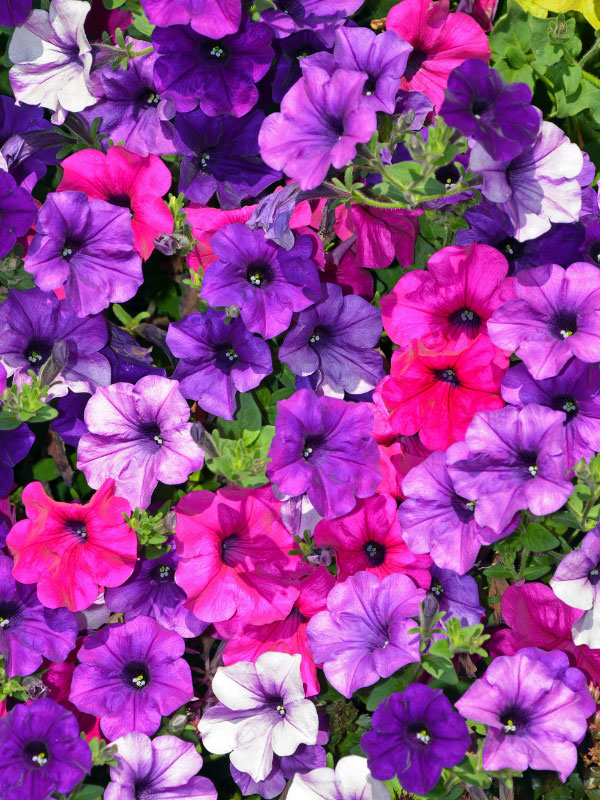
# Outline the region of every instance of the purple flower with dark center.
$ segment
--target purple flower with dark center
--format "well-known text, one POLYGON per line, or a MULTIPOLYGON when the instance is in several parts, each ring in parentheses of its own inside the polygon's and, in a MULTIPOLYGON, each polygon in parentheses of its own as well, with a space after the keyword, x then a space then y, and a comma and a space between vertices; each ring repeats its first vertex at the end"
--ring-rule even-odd
POLYGON ((124 624, 112 624, 87 637, 78 653, 80 663, 74 670, 69 698, 79 711, 99 717, 102 731, 111 740, 135 730, 151 736, 159 727, 162 715, 168 715, 194 697, 190 667, 182 657, 185 649, 185 641, 179 634, 163 629, 153 618, 140 616, 124 624))
POLYGON ((164 377, 148 375, 142 378, 136 384, 118 383, 98 389, 86 406, 85 421, 89 432, 81 437, 78 450, 78 466, 85 474, 88 484, 93 488, 99 488, 107 478, 115 478, 115 494, 129 500, 132 507, 146 508, 150 503, 153 491, 159 481, 171 485, 184 482, 190 473, 201 468, 204 455, 191 437, 190 408, 179 391, 178 382, 164 377))
POLYGON ((277 39, 273 41, 276 59, 273 72, 271 90, 274 103, 280 103, 287 92, 302 75, 301 66, 302 60, 306 57, 324 50, 327 45, 315 31, 309 30, 303 30, 282 39, 277 39))
POLYGON ((479 603, 479 592, 477 584, 474 578, 468 575, 461 575, 451 570, 432 566, 431 571, 432 579, 430 593, 435 597, 440 612, 446 612, 442 622, 446 622, 451 618, 457 618, 463 627, 479 624, 485 609, 479 603))
POLYGON ((196 32, 190 26, 174 25, 168 28, 155 28, 152 34, 152 42, 158 57, 153 70, 160 96, 172 100, 178 111, 190 111, 199 106, 204 113, 210 116, 225 114, 241 117, 250 111, 258 102, 258 91, 255 84, 267 73, 274 55, 270 45, 272 34, 268 27, 260 23, 250 22, 245 18, 238 32, 218 39, 209 38, 196 32))
MULTIPOLYGON (((273 756, 273 765, 271 771, 264 780, 257 782, 253 780, 249 774, 241 771, 230 765, 231 775, 244 796, 257 794, 266 800, 270 800, 280 795, 284 790, 288 781, 292 780, 297 775, 303 775, 315 769, 326 767, 326 750, 320 745, 305 745, 301 744, 291 756, 273 756)), ((384 800, 388 800, 387 796, 384 800)))
MULTIPOLYGON (((600 220, 593 217, 582 219, 583 236, 584 238, 581 248, 580 257, 572 259, 572 261, 582 260, 600 267, 600 220)), ((550 260, 555 263, 554 259, 550 260)))
POLYGON ((233 223, 218 230, 210 239, 210 246, 218 260, 209 265, 204 275, 201 296, 213 307, 236 305, 240 308, 241 317, 247 329, 268 339, 280 334, 289 327, 293 312, 304 310, 318 300, 321 294, 321 286, 316 265, 312 259, 313 251, 313 240, 307 235, 297 236, 293 248, 286 250, 267 239, 262 231, 254 231, 241 223, 233 223))
POLYGON ((257 387, 265 376, 272 372, 272 361, 270 349, 266 342, 250 333, 240 317, 228 321, 225 312, 208 308, 205 314, 195 313, 186 316, 178 322, 171 323, 167 335, 167 343, 173 354, 180 359, 172 378, 180 382, 180 390, 184 397, 194 400, 207 412, 226 419, 232 419, 236 408, 236 391, 246 392, 257 387))
MULTIPOLYGON (((107 65, 95 71, 92 76, 95 91, 99 99, 95 106, 80 113, 89 125, 96 118, 100 118, 99 133, 104 134, 115 142, 122 142, 126 149, 142 156, 170 154, 177 152, 174 140, 174 128, 171 120, 175 114, 175 107, 172 101, 160 96, 154 79, 154 66, 158 58, 157 53, 149 53, 130 59, 126 69, 113 70, 107 65)), ((133 44, 135 52, 148 48, 148 42, 126 37, 126 43, 133 44)), ((108 138, 103 141, 104 146, 108 147, 108 138)))
POLYGON ((56 407, 59 415, 53 419, 50 424, 50 429, 58 433, 65 443, 76 447, 82 435, 88 431, 84 421, 84 412, 91 395, 86 393, 76 393, 70 392, 57 400, 56 407))
POLYGON ((415 683, 408 686, 403 692, 393 694, 382 702, 375 711, 372 718, 372 729, 361 737, 361 747, 367 756, 367 763, 374 778, 388 780, 397 777, 400 784, 405 791, 425 795, 432 790, 441 775, 442 768, 455 766, 461 762, 472 741, 467 726, 440 689, 433 689, 425 685, 415 683))
POLYGON ((4 171, 8 171, 23 188, 31 191, 35 185, 46 173, 47 165, 56 163, 56 155, 58 151, 58 145, 55 141, 53 146, 49 143, 55 135, 51 123, 43 117, 43 109, 22 104, 17 106, 13 98, 2 95, 0 99, 0 165, 4 171))
POLYGON ((443 103, 439 112, 447 124, 455 128, 472 142, 479 143, 494 160, 511 161, 536 139, 541 123, 541 112, 531 104, 532 92, 526 83, 505 83, 500 74, 480 59, 474 58, 465 61, 450 73, 443 103))
POLYGON ((302 389, 286 400, 279 401, 274 436, 269 453, 270 463, 265 473, 279 492, 290 497, 298 497, 305 494, 321 517, 329 519, 348 513, 356 505, 356 499, 372 496, 381 479, 378 468, 379 454, 377 444, 372 437, 373 414, 367 405, 347 402, 336 398, 316 396, 312 390, 302 389))
POLYGON ((80 738, 79 725, 75 715, 50 698, 41 698, 30 704, 17 704, 7 715, 0 719, 0 746, 2 753, 0 764, 0 780, 6 800, 25 798, 32 800, 48 800, 54 792, 69 793, 91 770, 91 751, 86 741, 80 738))
POLYGON ((126 623, 139 616, 153 617, 163 628, 176 631, 183 638, 193 638, 200 635, 207 626, 202 622, 183 605, 187 598, 184 590, 175 583, 175 572, 179 559, 174 549, 156 559, 140 559, 131 577, 119 587, 105 589, 105 603, 113 613, 124 613, 126 623))
POLYGON ((327 598, 327 610, 318 613, 310 619, 307 628, 308 644, 316 664, 321 664, 328 681, 335 689, 348 698, 358 689, 372 685, 382 678, 387 678, 406 664, 420 661, 419 636, 408 632, 415 628, 414 618, 419 612, 419 604, 425 599, 425 591, 417 586, 408 576, 401 573, 393 573, 381 580, 373 573, 361 571, 334 586, 327 598))
POLYGON ((58 384, 51 389, 51 396, 65 395, 69 389, 75 392, 92 392, 100 385, 108 385, 111 380, 109 361, 99 352, 106 344, 108 337, 106 325, 101 315, 81 318, 75 315, 67 301, 59 301, 53 292, 43 292, 36 288, 28 290, 11 290, 0 308, 0 357, 17 383, 30 382, 28 371, 38 373, 51 354, 54 343, 61 339, 68 346, 68 361, 57 378, 58 384))
POLYGON ((384 374, 382 355, 374 349, 382 333, 381 311, 357 295, 343 295, 340 286, 333 284, 323 284, 324 298, 314 306, 296 315, 291 328, 279 350, 279 359, 290 367, 294 374, 305 377, 311 375, 316 377, 316 388, 329 395, 344 397, 344 392, 360 394, 373 390, 384 374))
POLYGON ((175 121, 177 148, 185 154, 180 167, 179 191, 196 203, 206 204, 216 191, 220 207, 226 209, 239 208, 243 201, 259 194, 270 185, 281 178, 281 173, 266 166, 259 155, 258 135, 261 124, 265 117, 263 111, 255 110, 239 119, 223 115, 217 117, 208 116, 198 109, 191 112, 178 114, 175 121))
MULTIPOLYGON (((502 252, 509 262, 509 276, 524 270, 552 263, 565 267, 582 259, 581 245, 584 239, 584 229, 580 223, 568 224, 564 223, 552 224, 549 230, 540 236, 523 242, 516 241, 514 227, 507 214, 499 206, 485 202, 469 209, 464 213, 464 219, 469 223, 470 228, 457 231, 455 244, 463 246, 473 243, 489 244, 502 252)), ((600 232, 598 242, 598 252, 600 255, 600 232)))
POLYGON ((15 180, 11 174, 0 170, 0 233, 1 237, 0 250, 0 258, 6 256, 16 244, 17 238, 25 235, 35 220, 37 208, 29 192, 17 185, 15 180))
POLYGON ((565 425, 566 445, 565 455, 567 469, 572 469, 573 465, 582 458, 589 458, 600 450, 600 373, 597 365, 586 364, 573 357, 556 377, 538 381, 533 378, 523 364, 519 364, 512 368, 505 374, 502 384, 502 397, 508 403, 522 408, 530 403, 536 403, 566 413, 565 425))
POLYGON ((582 189, 578 179, 584 165, 582 153, 578 146, 570 142, 562 130, 552 123, 543 121, 537 139, 509 162, 493 157, 479 144, 475 144, 471 152, 469 166, 472 172, 481 174, 483 178, 483 194, 486 199, 499 204, 509 217, 515 228, 515 238, 519 241, 535 238, 549 230, 552 222, 576 223, 580 215, 582 189))
POLYGON ((212 683, 212 690, 220 703, 204 712, 198 726, 203 745, 212 753, 229 753, 232 766, 249 775, 255 783, 265 780, 272 770, 274 756, 292 756, 301 744, 315 745, 318 737, 319 723, 316 707, 311 700, 305 698, 300 669, 301 656, 268 651, 259 656, 255 663, 241 661, 231 666, 218 668, 212 683))
POLYGON ((573 356, 584 362, 593 363, 600 361, 600 271, 588 263, 574 263, 565 270, 554 263, 517 274, 514 284, 516 299, 509 300, 496 310, 488 322, 488 331, 491 341, 502 349, 516 352, 534 378, 539 380, 556 376, 573 356))
POLYGON ((21 24, 26 19, 30 12, 32 7, 32 0, 4 0, 0 5, 0 25, 5 26, 14 27, 21 24))
POLYGON ((342 22, 345 17, 355 13, 365 0, 273 0, 275 8, 263 11, 260 18, 272 28, 276 36, 283 38, 297 31, 308 29, 314 30, 331 39, 333 35, 333 28, 342 22))
POLYGON ((75 646, 78 628, 75 614, 65 608, 49 609, 42 606, 37 597, 35 585, 25 585, 18 582, 12 577, 13 560, 0 553, 0 652, 4 659, 3 665, 9 677, 30 675, 41 665, 43 656, 54 662, 63 662, 75 646))
POLYGON ((487 725, 488 730, 483 749, 483 766, 485 770, 499 770, 505 768, 523 771, 529 768, 556 771, 563 783, 577 764, 577 747, 587 732, 586 720, 595 710, 595 704, 585 686, 585 676, 577 669, 568 667, 568 656, 559 650, 547 653, 536 648, 526 648, 511 656, 502 656, 495 659, 487 669, 485 675, 476 681, 456 703, 456 707, 464 717, 487 725))
POLYGON ((572 492, 572 483, 565 478, 565 414, 531 402, 521 410, 511 406, 476 414, 467 430, 464 441, 451 445, 446 454, 450 476, 458 494, 475 503, 474 516, 477 523, 499 532, 507 527, 516 512, 526 508, 539 517, 559 510, 572 492))
POLYGON ((36 437, 25 423, 15 429, 9 430, 0 430, 0 497, 4 496, 12 487, 14 476, 13 469, 29 452, 36 437))
POLYGON ((407 498, 400 506, 398 514, 404 540, 412 553, 429 553, 437 566, 464 575, 474 564, 481 546, 490 544, 508 535, 518 524, 518 513, 499 532, 480 525, 475 520, 475 502, 459 495, 455 489, 449 474, 444 451, 433 452, 423 463, 410 470, 402 482, 402 492, 407 498))
POLYGON ((401 78, 404 73, 409 55, 414 48, 392 31, 387 31, 378 35, 366 28, 354 27, 339 27, 336 32, 336 42, 332 53, 322 52, 302 59, 301 66, 303 72, 308 68, 319 67, 332 75, 338 68, 366 73, 367 77, 362 89, 363 103, 374 111, 384 111, 390 114, 394 113, 396 96, 401 78))
POLYGON ((263 160, 272 168, 282 170, 305 190, 315 188, 324 181, 330 166, 340 169, 355 157, 357 143, 368 142, 377 125, 375 112, 364 102, 363 89, 368 77, 366 73, 338 68, 332 75, 318 67, 304 69, 302 78, 296 82, 281 102, 281 112, 269 115, 263 122, 259 136, 259 143, 263 160))
POLYGON ((111 781, 106 788, 103 800, 160 800, 164 798, 171 800, 217 800, 217 792, 211 781, 197 774, 202 766, 202 758, 196 750, 194 744, 170 735, 161 735, 152 740, 143 733, 133 732, 123 736, 116 741, 117 753, 115 757, 117 765, 110 768, 111 781))
POLYGON ((295 775, 287 794, 288 800, 388 800, 390 794, 384 784, 373 778, 368 768, 366 759, 356 755, 342 757, 337 763, 335 770, 324 766, 305 774, 300 772, 295 775))
POLYGON ((165 376, 165 369, 153 366, 152 349, 143 347, 128 333, 121 328, 107 321, 108 335, 108 344, 101 352, 108 360, 111 366, 111 383, 122 382, 134 383, 142 377, 149 375, 165 376))
POLYGON ((130 211, 98 199, 89 200, 83 192, 66 191, 49 194, 37 217, 36 232, 25 258, 25 270, 33 275, 37 287, 49 292, 63 287, 68 302, 79 317, 100 312, 113 302, 121 302, 132 298, 143 281, 140 256, 133 250, 133 236, 130 211))

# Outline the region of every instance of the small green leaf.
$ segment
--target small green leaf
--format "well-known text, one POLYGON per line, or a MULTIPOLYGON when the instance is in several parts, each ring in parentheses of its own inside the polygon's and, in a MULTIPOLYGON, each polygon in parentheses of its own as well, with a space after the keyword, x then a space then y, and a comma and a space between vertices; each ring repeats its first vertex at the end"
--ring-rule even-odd
POLYGON ((52 458, 44 458, 37 462, 32 469, 33 476, 35 480, 44 481, 50 481, 59 477, 55 462, 52 458))
POLYGON ((458 677, 451 661, 443 657, 427 654, 422 657, 421 663, 424 669, 431 675, 443 684, 454 685, 458 684, 458 677))
POLYGON ((525 533, 521 537, 522 544, 533 552, 544 552, 553 549, 559 545, 559 540, 544 527, 538 523, 528 523, 525 533))

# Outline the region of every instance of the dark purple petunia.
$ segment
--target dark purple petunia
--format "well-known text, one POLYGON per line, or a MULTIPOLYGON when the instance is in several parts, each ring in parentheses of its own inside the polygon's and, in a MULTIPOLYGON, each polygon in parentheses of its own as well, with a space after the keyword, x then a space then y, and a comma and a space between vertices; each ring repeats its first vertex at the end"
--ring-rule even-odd
MULTIPOLYGON (((600 220, 594 217, 589 217, 582 220, 583 236, 583 242, 581 248, 580 258, 574 258, 572 261, 582 260, 600 267, 600 220)), ((555 263, 553 258, 551 263, 555 263)))
POLYGON ((79 725, 75 715, 50 698, 41 698, 30 704, 18 704, 0 720, 0 784, 3 788, 3 797, 7 800, 35 800, 48 800, 54 792, 69 793, 91 770, 91 751, 86 741, 80 738, 79 725))
POLYGON ((7 172, 0 170, 0 258, 6 256, 16 244, 17 238, 25 235, 35 220, 37 208, 29 192, 18 186, 12 175, 7 172))
POLYGON ((0 430, 0 497, 5 495, 12 487, 14 476, 13 469, 29 452, 36 437, 25 423, 15 429, 9 430, 0 430))
POLYGON ((600 450, 600 373, 597 365, 584 363, 575 358, 570 360, 557 376, 536 382, 522 363, 512 368, 505 374, 502 384, 502 397, 506 402, 521 408, 530 403, 536 403, 566 413, 565 427, 566 445, 565 453, 567 469, 571 469, 576 462, 583 458, 589 458, 600 450))
POLYGON ((474 514, 477 523, 499 532, 509 525, 515 513, 527 508, 535 515, 542 516, 559 510, 572 492, 572 484, 565 476, 565 412, 553 410, 531 402, 521 410, 511 406, 476 414, 465 435, 465 441, 451 445, 446 454, 450 476, 458 494, 475 503, 474 514))
POLYGON ((175 572, 179 559, 174 549, 156 559, 140 559, 131 577, 119 587, 105 589, 105 602, 109 609, 115 613, 124 613, 126 623, 139 616, 153 617, 162 627, 176 632, 186 638, 193 638, 200 635, 207 626, 194 615, 183 605, 187 598, 184 590, 175 583, 175 572))
POLYGON ((564 269, 554 263, 518 273, 515 282, 516 299, 509 300, 496 310, 488 322, 488 333, 493 343, 503 350, 515 351, 535 379, 539 380, 556 376, 573 356, 587 363, 597 363, 600 359, 600 271, 590 264, 579 262, 564 269))
POLYGON ((316 30, 328 41, 333 38, 335 27, 343 22, 344 18, 354 13, 363 4, 364 0, 273 0, 274 9, 268 9, 262 12, 261 19, 270 26, 277 37, 284 38, 295 32, 308 29, 316 30))
POLYGON ((216 191, 220 206, 224 209, 238 208, 244 200, 256 196, 274 182, 281 178, 281 173, 266 166, 259 155, 258 133, 265 116, 262 111, 256 110, 239 119, 223 115, 217 117, 209 116, 198 109, 191 112, 178 114, 175 121, 176 139, 179 151, 184 153, 180 171, 179 191, 195 203, 206 204, 216 191))
POLYGON ((474 58, 465 61, 450 73, 443 103, 439 112, 446 123, 474 142, 478 142, 494 159, 509 161, 520 153, 536 139, 541 123, 541 112, 531 104, 532 92, 526 83, 505 83, 501 75, 480 59, 474 58))
POLYGON ((152 348, 142 347, 132 335, 108 321, 108 342, 101 352, 109 361, 111 368, 111 383, 124 382, 135 383, 141 378, 147 375, 165 376, 165 369, 153 366, 152 348))
POLYGON ((162 715, 170 714, 194 696, 190 667, 182 657, 185 649, 184 639, 177 633, 163 629, 152 617, 140 616, 124 624, 113 624, 87 637, 78 653, 80 664, 74 669, 69 700, 81 711, 99 717, 102 731, 110 740, 136 730, 151 736, 158 729, 162 715))
POLYGON ((69 303, 64 300, 59 301, 53 292, 44 292, 35 288, 28 290, 11 290, 0 308, 0 357, 17 383, 29 382, 28 371, 38 372, 50 356, 54 343, 61 339, 68 346, 68 361, 55 381, 59 384, 51 389, 52 396, 64 395, 68 391, 93 393, 99 385, 108 385, 111 381, 110 363, 100 351, 106 345, 108 336, 105 322, 101 314, 82 318, 75 315, 69 303))
POLYGON ((28 676, 40 666, 44 657, 54 662, 63 662, 75 646, 78 629, 76 615, 65 608, 47 609, 38 600, 35 585, 25 585, 18 582, 12 576, 13 559, 0 554, 0 653, 4 659, 3 666, 8 676, 28 676))
POLYGON ((323 40, 314 30, 303 30, 282 39, 273 40, 273 45, 276 59, 274 65, 271 88, 273 101, 279 104, 287 92, 302 75, 301 66, 302 60, 306 57, 324 50, 327 46, 323 40))
POLYGON ((37 286, 47 292, 63 288, 68 302, 79 317, 100 312, 113 302, 121 302, 132 298, 143 281, 140 256, 134 251, 130 211, 98 199, 89 200, 83 192, 66 191, 49 194, 38 214, 36 231, 25 260, 25 269, 33 275, 37 286))
POLYGON ((55 164, 59 145, 50 143, 55 136, 51 123, 44 118, 42 108, 25 104, 17 106, 13 98, 2 95, 0 99, 0 167, 11 174, 20 186, 31 191, 39 179, 45 175, 48 165, 55 164))
POLYGON ((391 30, 378 35, 369 29, 357 27, 340 27, 336 32, 336 42, 332 53, 324 52, 309 56, 301 62, 302 71, 309 67, 315 66, 325 70, 331 75, 339 68, 361 72, 367 75, 362 91, 364 104, 373 110, 394 113, 396 97, 401 77, 403 76, 409 56, 413 48, 391 30))
POLYGON ((265 376, 272 372, 272 361, 270 349, 266 342, 250 333, 240 317, 228 321, 225 312, 208 308, 206 314, 196 313, 188 315, 178 322, 171 323, 167 335, 167 343, 173 354, 180 359, 172 378, 180 381, 180 390, 184 397, 197 401, 200 407, 209 413, 231 420, 235 412, 237 391, 246 392, 257 387, 265 376))
POLYGON ((258 91, 255 85, 268 71, 273 57, 273 51, 270 45, 272 36, 268 27, 260 23, 249 22, 246 18, 238 32, 215 40, 201 35, 188 26, 176 25, 166 28, 155 28, 152 34, 152 42, 158 56, 154 73, 160 95, 173 101, 178 111, 190 111, 199 106, 204 113, 210 116, 225 114, 241 117, 252 109, 258 101, 258 91))
MULTIPOLYGON (((584 229, 580 223, 564 223, 552 224, 550 230, 538 237, 522 242, 516 241, 514 227, 508 216, 498 205, 485 202, 469 209, 464 213, 464 219, 469 223, 470 228, 457 231, 455 244, 463 246, 473 243, 489 244, 502 252, 509 262, 509 276, 525 270, 551 263, 566 267, 582 258, 581 246, 584 239, 584 229)), ((600 255, 600 231, 598 241, 598 252, 600 255)))
POLYGON ((233 223, 220 229, 210 238, 210 246, 218 259, 207 267, 202 284, 201 296, 213 307, 223 307, 235 304, 240 308, 241 318, 248 329, 268 339, 280 334, 288 328, 294 311, 302 311, 318 300, 321 294, 321 286, 316 265, 312 258, 314 242, 308 235, 297 236, 293 248, 286 250, 267 239, 262 231, 253 231, 242 223, 233 223))
POLYGON ((379 455, 377 445, 371 434, 373 423, 372 413, 367 405, 348 402, 336 398, 316 396, 313 391, 303 388, 286 400, 279 401, 275 435, 269 453, 270 463, 265 473, 280 493, 295 498, 305 493, 318 513, 325 518, 334 518, 353 510, 357 498, 371 497, 381 479, 378 467, 379 455))
POLYGON ((5 26, 14 27, 23 23, 31 11, 32 7, 32 0, 0 0, 0 26, 5 26))
POLYGON ((59 434, 65 443, 77 447, 80 437, 89 431, 84 421, 84 415, 86 406, 92 395, 85 393, 76 393, 70 392, 57 400, 56 407, 59 415, 52 420, 50 426, 51 430, 59 434))
POLYGON ((193 29, 199 33, 214 38, 219 38, 225 34, 233 34, 238 30, 241 19, 241 0, 143 0, 142 5, 151 24, 164 27, 179 24, 190 24, 193 29))
POLYGON ((479 603, 479 591, 477 583, 474 578, 469 575, 460 575, 451 570, 432 566, 431 571, 432 581, 430 591, 438 603, 439 611, 445 613, 444 622, 451 618, 457 618, 463 627, 479 624, 485 609, 479 603))
POLYGON ((324 298, 314 306, 295 315, 292 326, 279 350, 279 359, 290 367, 294 374, 305 377, 311 375, 316 377, 316 388, 329 395, 343 396, 344 392, 351 394, 362 394, 372 390, 384 375, 382 355, 375 349, 381 335, 382 328, 381 311, 357 295, 343 295, 340 287, 333 284, 323 284, 324 298))
POLYGON ((416 683, 408 686, 403 692, 393 694, 382 702, 375 711, 372 718, 372 729, 361 737, 361 747, 366 754, 369 768, 374 778, 387 781, 397 776, 399 783, 406 791, 425 795, 432 790, 441 775, 442 768, 455 766, 461 762, 471 742, 467 726, 440 689, 432 689, 428 686, 416 683))

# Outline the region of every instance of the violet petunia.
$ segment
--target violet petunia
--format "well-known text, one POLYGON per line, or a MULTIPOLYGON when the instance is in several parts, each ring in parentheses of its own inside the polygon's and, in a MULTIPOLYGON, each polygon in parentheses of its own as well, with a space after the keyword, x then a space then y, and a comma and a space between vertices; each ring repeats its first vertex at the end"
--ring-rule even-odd
POLYGON ((355 755, 341 757, 334 769, 324 766, 304 774, 298 772, 294 776, 286 796, 290 800, 389 800, 389 791, 383 783, 373 778, 367 765, 366 758, 355 755))
POLYGON ((140 256, 133 250, 133 235, 129 209, 115 206, 99 199, 89 200, 83 192, 65 191, 49 194, 37 217, 36 232, 25 258, 25 270, 33 275, 36 285, 44 291, 64 290, 66 298, 79 317, 101 312, 112 302, 121 302, 132 298, 143 281, 140 256))
POLYGON ((88 430, 80 439, 78 451, 78 466, 83 471, 90 486, 97 488, 110 476, 114 476, 117 494, 128 499, 133 507, 145 508, 150 504, 152 493, 159 481, 170 485, 184 482, 190 473, 201 468, 204 454, 192 438, 189 406, 179 391, 178 381, 158 376, 149 375, 140 379, 136 384, 118 383, 99 388, 89 401, 85 411, 85 420, 88 430))
POLYGON ((484 613, 484 609, 479 603, 479 590, 476 580, 469 575, 461 575, 451 570, 432 566, 431 571, 432 580, 430 592, 436 599, 439 611, 444 613, 443 624, 452 618, 457 618, 463 627, 479 624, 484 613))
POLYGON ((309 622, 307 628, 308 643, 316 664, 321 664, 328 681, 339 692, 349 699, 357 689, 372 685, 382 678, 387 678, 402 667, 420 660, 419 637, 409 632, 415 629, 414 617, 419 614, 419 605, 425 597, 425 591, 417 586, 406 574, 393 573, 381 580, 373 573, 361 571, 333 587, 327 598, 327 610, 317 613, 309 622))
POLYGON ((22 187, 18 186, 13 176, 7 172, 0 170, 0 258, 6 256, 16 244, 17 238, 23 236, 28 232, 36 217, 36 205, 30 193, 22 187))
POLYGON ((302 775, 319 768, 325 767, 327 754, 323 746, 318 745, 300 745, 292 756, 273 756, 273 764, 271 772, 264 780, 255 782, 249 774, 240 771, 230 764, 230 772, 235 782, 244 796, 255 794, 267 800, 280 796, 286 787, 288 781, 292 780, 297 774, 302 775))
POLYGON ((7 430, 0 430, 0 497, 4 496, 12 488, 14 477, 14 473, 13 468, 27 456, 35 440, 35 435, 26 424, 22 423, 18 428, 7 430))
POLYGON ((261 15, 261 19, 272 28, 276 36, 283 38, 295 32, 308 29, 316 30, 329 41, 334 28, 343 23, 344 17, 353 14, 363 4, 364 0, 273 0, 274 8, 266 9, 261 15))
POLYGON ((0 99, 0 167, 11 174, 20 186, 31 191, 37 182, 46 174, 47 166, 57 162, 56 156, 63 137, 54 133, 51 123, 43 117, 43 108, 23 104, 17 105, 14 98, 2 95, 0 99))
POLYGON ((600 533, 597 527, 585 535, 580 548, 567 553, 558 566, 550 583, 551 587, 558 598, 571 607, 583 610, 587 612, 574 622, 572 629, 573 641, 575 645, 584 645, 596 649, 600 647, 600 638, 598 622, 600 611, 600 533))
POLYGON ((0 26, 14 27, 22 24, 25 20, 31 11, 32 5, 32 0, 4 0, 0 5, 0 26))
POLYGON ((143 0, 142 5, 151 24, 163 27, 174 25, 190 24, 193 29, 202 35, 217 39, 226 34, 233 34, 237 32, 241 21, 241 0, 143 0))
POLYGON ((282 39, 276 39, 272 42, 275 52, 275 60, 272 77, 272 83, 271 90, 274 103, 280 103, 287 92, 301 76, 302 72, 301 67, 302 60, 309 55, 320 52, 326 48, 326 44, 321 36, 315 31, 307 29, 292 34, 282 39))
POLYGON ((126 331, 112 323, 107 322, 108 334, 108 344, 101 352, 110 361, 112 383, 122 382, 133 383, 147 375, 156 375, 165 376, 165 369, 153 366, 152 348, 146 348, 140 345, 133 336, 126 331))

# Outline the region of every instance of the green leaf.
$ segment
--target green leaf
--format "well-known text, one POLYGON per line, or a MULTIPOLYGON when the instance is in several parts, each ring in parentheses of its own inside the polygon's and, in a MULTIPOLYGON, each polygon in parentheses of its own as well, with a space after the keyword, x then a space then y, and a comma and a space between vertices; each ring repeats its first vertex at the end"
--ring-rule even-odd
POLYGON ((236 418, 243 430, 254 431, 258 431, 262 423, 262 419, 259 407, 253 397, 251 392, 247 392, 240 395, 240 409, 236 418))
POLYGON ((59 477, 55 462, 52 458, 44 458, 37 462, 32 469, 33 476, 35 480, 44 481, 50 481, 59 477))
POLYGON ((5 410, 0 410, 0 430, 12 430, 18 428, 22 424, 20 420, 12 413, 5 410))
POLYGON ((88 784, 81 787, 73 797, 72 795, 72 800, 101 800, 104 793, 104 787, 95 785, 88 784))
POLYGON ((534 565, 528 567, 523 571, 522 576, 528 581, 534 581, 551 571, 551 567, 542 565, 538 566, 532 566, 534 565))
POLYGON ((38 423, 50 421, 58 416, 58 410, 48 405, 44 405, 36 411, 32 417, 31 416, 30 422, 34 423, 38 423))
POLYGON ((513 573, 511 569, 503 565, 495 565, 484 570, 484 574, 489 578, 506 578, 511 577, 513 573))
POLYGON ((371 692, 366 702, 366 709, 371 712, 376 709, 380 702, 394 693, 403 691, 412 681, 414 672, 410 666, 392 676, 378 683, 371 692))
POLYGON ((509 0, 507 4, 507 13, 496 22, 490 37, 490 46, 494 54, 505 56, 510 48, 519 51, 523 54, 529 53, 531 49, 531 18, 523 8, 514 0, 509 0))
POLYGON ((445 658, 439 656, 427 654, 423 656, 421 662, 424 669, 431 675, 443 684, 454 685, 458 684, 458 677, 451 661, 445 658))
POLYGON ((119 304, 113 304, 111 308, 114 314, 121 323, 126 327, 131 327, 133 320, 127 311, 119 304))
POLYGON ((538 523, 528 523, 525 533, 522 536, 522 541, 525 547, 534 552, 544 552, 553 549, 559 545, 559 540, 554 536, 543 526, 538 523))

